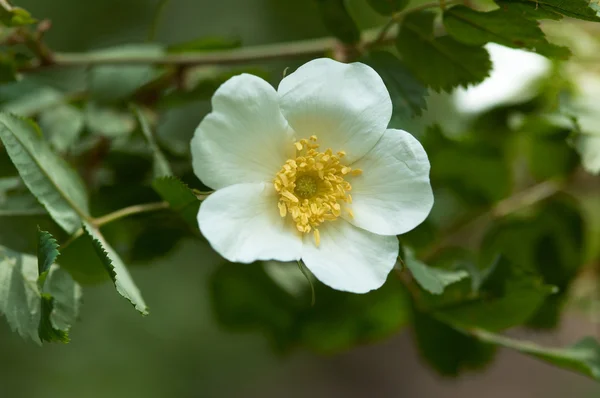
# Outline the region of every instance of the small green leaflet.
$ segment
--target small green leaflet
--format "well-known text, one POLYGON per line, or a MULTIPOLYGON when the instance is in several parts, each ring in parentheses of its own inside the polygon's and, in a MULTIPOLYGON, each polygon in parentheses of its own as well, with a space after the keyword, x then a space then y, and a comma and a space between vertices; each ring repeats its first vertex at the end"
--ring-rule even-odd
POLYGON ((0 139, 4 144, 7 152, 25 184, 33 194, 48 211, 51 217, 68 233, 73 233, 78 230, 85 219, 89 219, 88 202, 86 190, 80 178, 63 159, 54 154, 47 143, 41 139, 39 130, 33 122, 5 113, 0 113, 0 139))
POLYGON ((484 47, 466 45, 449 36, 434 37, 434 25, 435 13, 423 12, 412 13, 406 16, 397 37, 396 46, 404 62, 413 73, 417 77, 424 83, 435 90, 450 91, 454 88, 460 86, 464 87, 481 82, 488 76, 492 66, 488 52, 484 47))
POLYGON ((556 366, 583 374, 600 382, 600 344, 593 337, 587 337, 569 347, 560 349, 548 348, 543 347, 531 342, 521 341, 481 330, 477 329, 468 331, 468 334, 472 335, 482 341, 492 344, 516 350, 522 353, 532 356, 556 366))
POLYGON ((148 315, 148 309, 140 292, 130 275, 128 269, 119 256, 109 244, 105 240, 98 230, 89 225, 83 225, 84 237, 88 239, 92 244, 95 251, 112 280, 119 294, 126 298, 142 315, 148 315))
POLYGON ((324 25, 335 37, 344 43, 350 44, 357 43, 360 39, 360 31, 347 10, 344 0, 317 0, 318 5, 324 25))
POLYGON ((375 51, 364 58, 363 62, 374 68, 383 80, 390 94, 392 100, 394 116, 406 119, 420 115, 427 106, 426 97, 428 93, 426 87, 419 81, 414 76, 399 59, 392 54, 386 51, 375 51))
POLYGON ((5 26, 10 27, 22 26, 31 25, 38 21, 30 16, 32 15, 26 10, 22 8, 18 7, 13 7, 4 1, 0 3, 0 23, 4 24, 5 26))
POLYGON ((43 288, 45 280, 50 269, 50 268, 55 262, 60 253, 58 249, 59 246, 55 238, 47 231, 42 231, 38 226, 38 244, 37 249, 39 284, 40 288, 43 288))
POLYGON ((428 266, 417 259, 409 248, 404 249, 405 255, 404 262, 406 266, 411 272, 417 283, 425 290, 433 294, 442 294, 445 288, 450 285, 469 277, 469 274, 463 270, 452 271, 428 266))
POLYGON ((524 16, 532 18, 541 19, 547 18, 557 20, 565 16, 588 21, 600 21, 600 18, 597 14, 597 10, 593 10, 594 4, 588 0, 495 0, 502 10, 507 11, 513 11, 524 16))
POLYGON ((173 175, 169 163, 160 149, 157 143, 153 133, 150 128, 148 120, 139 107, 133 105, 132 107, 133 111, 137 118, 141 127, 143 133, 152 151, 154 159, 154 163, 153 167, 154 171, 154 177, 157 178, 171 176, 173 175))
POLYGON ((200 205, 200 201, 191 189, 179 179, 171 176, 157 179, 153 181, 152 185, 154 189, 162 198, 164 200, 169 203, 171 209, 180 214, 183 219, 194 229, 198 229, 197 217, 200 205))
POLYGON ((78 315, 81 298, 81 287, 71 277, 68 273, 56 266, 52 266, 48 272, 43 293, 38 287, 38 260, 34 256, 16 252, 4 247, 0 246, 0 311, 6 318, 10 326, 24 338, 28 338, 38 343, 42 341, 53 341, 68 342, 68 331, 78 315))
POLYGON ((409 4, 409 0, 367 0, 369 4, 374 10, 383 15, 390 15, 403 9, 409 4))
POLYGON ((483 45, 489 42, 495 42, 505 46, 530 50, 551 58, 565 59, 570 56, 570 50, 565 47, 557 46, 548 42, 537 21, 530 19, 523 18, 517 14, 500 10, 496 10, 489 12, 479 12, 465 6, 459 5, 448 9, 444 13, 444 24, 449 34, 462 43, 469 45, 483 45))

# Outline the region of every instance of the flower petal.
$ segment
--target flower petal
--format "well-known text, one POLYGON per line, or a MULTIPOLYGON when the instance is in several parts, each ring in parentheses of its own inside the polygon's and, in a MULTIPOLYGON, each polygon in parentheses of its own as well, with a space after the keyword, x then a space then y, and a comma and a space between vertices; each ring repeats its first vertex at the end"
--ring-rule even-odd
POLYGON ((430 165, 425 151, 420 143, 410 134, 401 130, 388 129, 381 139, 369 153, 351 166, 363 170, 362 175, 352 178, 352 204, 353 218, 344 217, 353 224, 374 233, 384 235, 394 235, 406 233, 422 223, 430 213, 434 200, 429 178, 430 165))
POLYGON ((361 63, 344 64, 326 58, 310 61, 282 80, 278 88, 281 109, 285 117, 296 132, 297 138, 307 138, 312 135, 316 135, 322 148, 330 148, 336 151, 345 150, 349 162, 359 159, 371 149, 383 134, 389 123, 392 113, 392 103, 387 89, 379 75, 370 67, 361 63))
POLYGON ((278 198, 272 183, 249 183, 233 185, 217 191, 209 196, 202 204, 198 216, 198 221, 200 229, 215 251, 229 261, 243 263, 250 263, 255 261, 272 259, 282 261, 291 261, 300 259, 302 247, 302 237, 286 218, 280 216, 277 204, 278 198))
POLYGON ((354 226, 343 219, 339 219, 333 222, 327 222, 319 226, 320 238, 320 243, 318 247, 315 245, 312 234, 305 234, 302 258, 308 268, 320 281, 334 289, 356 293, 364 293, 381 287, 395 264, 399 253, 399 245, 396 236, 383 236, 374 234, 354 226))
POLYGON ((213 111, 205 117, 196 130, 191 144, 194 172, 207 186, 216 189, 239 183, 271 181, 293 151, 293 135, 279 108, 277 93, 273 87, 258 77, 247 74, 243 74, 232 78, 219 87, 212 99, 213 111))

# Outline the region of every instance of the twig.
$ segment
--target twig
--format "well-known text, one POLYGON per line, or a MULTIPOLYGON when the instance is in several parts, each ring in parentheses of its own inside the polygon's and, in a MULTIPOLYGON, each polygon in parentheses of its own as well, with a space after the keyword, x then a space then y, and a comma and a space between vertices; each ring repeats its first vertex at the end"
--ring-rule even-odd
POLYGON ((145 204, 135 205, 118 210, 114 212, 101 217, 97 218, 93 220, 93 224, 99 227, 105 225, 122 218, 132 215, 150 212, 167 209, 170 205, 166 202, 159 202, 155 203, 151 203, 145 204))

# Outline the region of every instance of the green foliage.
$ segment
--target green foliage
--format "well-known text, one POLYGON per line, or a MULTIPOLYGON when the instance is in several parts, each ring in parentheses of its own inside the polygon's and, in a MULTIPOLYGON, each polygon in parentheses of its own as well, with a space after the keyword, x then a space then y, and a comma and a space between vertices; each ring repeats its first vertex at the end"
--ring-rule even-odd
POLYGON ((130 113, 108 106, 103 106, 93 102, 89 102, 85 109, 85 120, 87 128, 94 133, 110 138, 116 138, 128 135, 134 131, 136 126, 135 118, 130 113))
POLYGON ((22 8, 18 7, 14 7, 5 2, 0 2, 0 23, 8 27, 25 26, 33 24, 37 22, 31 15, 28 11, 22 8))
POLYGON ((390 15, 403 9, 409 4, 409 0, 367 0, 370 6, 379 13, 383 15, 390 15))
POLYGON ((148 315, 148 309, 126 266, 115 251, 105 240, 98 230, 88 225, 83 227, 85 239, 88 239, 92 244, 96 253, 100 259, 106 271, 110 276, 119 294, 125 298, 143 315, 148 315))
POLYGON ((0 313, 4 314, 11 328, 19 333, 23 338, 27 338, 39 343, 43 341, 55 341, 68 342, 68 330, 74 322, 78 313, 81 296, 81 289, 66 272, 57 267, 51 267, 42 293, 38 283, 38 262, 35 257, 14 251, 0 245, 0 313))
POLYGON ((460 42, 470 45, 483 45, 490 41, 510 47, 527 49, 549 57, 565 59, 571 55, 568 48, 558 46, 548 43, 543 32, 535 20, 524 18, 515 13, 510 13, 503 10, 498 10, 487 12, 479 12, 465 6, 458 5, 448 9, 444 13, 444 24, 448 33, 460 42))
POLYGON ((547 0, 543 1, 531 0, 495 0, 502 10, 514 12, 521 15, 537 19, 553 19, 558 20, 565 16, 578 19, 598 22, 600 19, 597 15, 597 10, 593 10, 590 0, 547 0))
POLYGON ((354 21, 348 12, 344 0, 316 0, 321 14, 322 20, 326 28, 338 39, 344 43, 349 44, 357 43, 360 39, 360 32, 354 21))
POLYGON ((139 107, 133 106, 133 110, 138 120, 144 135, 152 151, 154 164, 153 167, 154 171, 153 173, 155 178, 165 177, 174 175, 167 160, 160 149, 152 132, 147 118, 139 107))
MULTIPOLYGON (((55 263, 57 258, 60 254, 58 250, 59 246, 55 238, 47 231, 42 231, 38 226, 38 245, 37 249, 38 267, 38 276, 39 274, 38 282, 41 288, 43 287, 46 278, 51 266, 55 263)), ((52 302, 47 305, 51 306, 52 302)))
POLYGON ((180 214, 180 215, 193 229, 197 229, 197 216, 200 205, 199 199, 189 187, 176 177, 165 177, 154 180, 152 185, 155 190, 169 205, 171 209, 180 214))
POLYGON ((437 91, 442 90, 448 91, 459 86, 465 87, 471 84, 479 83, 488 75, 491 68, 491 63, 488 52, 482 47, 462 44, 449 36, 434 37, 434 24, 435 14, 428 12, 416 12, 406 16, 400 28, 396 43, 397 48, 401 55, 404 62, 423 83, 437 91))
MULTIPOLYGON (((258 264, 251 265, 225 264, 218 268, 211 280, 211 297, 215 314, 221 323, 234 330, 260 329, 270 338, 273 345, 279 350, 288 350, 295 347, 300 347, 323 353, 332 353, 347 349, 353 346, 378 340, 390 335, 398 330, 408 322, 410 315, 406 294, 398 281, 392 278, 380 289, 363 295, 358 295, 332 290, 321 284, 315 284, 316 302, 314 306, 310 305, 310 290, 307 282, 304 286, 303 295, 293 295, 276 284, 258 264)), ((290 265, 300 274, 294 263, 290 265)))
POLYGON ((39 125, 50 144, 58 153, 63 153, 71 149, 78 140, 84 128, 85 119, 83 113, 77 108, 71 105, 63 104, 41 112, 39 119, 39 125))
POLYGON ((469 274, 463 270, 449 270, 431 267, 418 260, 412 251, 407 248, 403 251, 405 252, 404 262, 406 266, 411 272, 416 282, 425 290, 433 294, 442 294, 445 288, 450 285, 469 277, 469 274))
POLYGON ((33 194, 44 206, 55 221, 68 233, 73 233, 79 229, 84 219, 88 217, 87 193, 83 184, 77 175, 62 158, 53 153, 47 144, 41 139, 39 129, 30 121, 7 114, 0 114, 0 137, 12 161, 16 167, 24 182, 33 194))
POLYGON ((427 107, 426 97, 428 93, 426 89, 421 82, 419 82, 400 60, 390 53, 385 51, 376 51, 371 53, 362 61, 374 68, 382 78, 390 94, 394 108, 393 109, 394 116, 398 117, 402 120, 421 115, 423 110, 427 107))

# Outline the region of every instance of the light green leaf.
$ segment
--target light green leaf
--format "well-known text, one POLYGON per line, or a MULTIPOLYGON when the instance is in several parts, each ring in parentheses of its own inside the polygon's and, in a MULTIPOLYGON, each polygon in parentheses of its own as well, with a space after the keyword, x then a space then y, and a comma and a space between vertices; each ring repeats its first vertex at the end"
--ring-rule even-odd
POLYGON ((51 266, 45 286, 45 293, 40 292, 37 282, 38 276, 38 260, 33 256, 16 252, 4 247, 0 246, 0 313, 4 314, 10 326, 24 338, 28 338, 38 343, 42 340, 67 342, 68 336, 68 330, 74 322, 78 312, 81 298, 81 289, 66 272, 56 266, 51 266))
MULTIPOLYGON (((3 104, 1 108, 4 112, 13 113, 22 116, 28 117, 33 116, 43 111, 58 105, 64 101, 64 94, 57 90, 49 87, 38 86, 28 91, 3 104)), ((15 83, 15 88, 19 89, 21 85, 15 83)))
POLYGON ((449 91, 458 86, 466 86, 481 82, 488 76, 492 66, 488 52, 482 47, 465 45, 448 36, 434 37, 434 24, 435 14, 428 12, 416 12, 406 16, 401 26, 396 42, 396 46, 402 57, 403 61, 420 80, 428 86, 436 90, 442 90, 449 91))
POLYGON ((558 19, 563 15, 569 17, 590 21, 600 21, 600 19, 597 15, 597 10, 593 10, 593 3, 588 0, 495 0, 502 10, 509 11, 513 11, 525 16, 532 17, 539 19, 545 18, 558 19))
POLYGON ((405 248, 405 255, 404 262, 406 266, 411 272, 417 283, 425 290, 433 294, 442 294, 446 287, 469 277, 469 274, 463 270, 458 270, 454 271, 438 268, 431 267, 423 263, 417 259, 409 248, 405 248))
POLYGON ((154 180, 152 184, 154 189, 162 198, 164 200, 169 203, 171 209, 180 214, 183 219, 194 229, 198 229, 197 216, 200 204, 200 200, 189 187, 176 177, 165 177, 154 180))
POLYGON ((459 5, 445 10, 443 19, 446 29, 455 39, 468 45, 483 45, 489 42, 493 42, 510 47, 530 50, 549 57, 565 59, 570 56, 569 48, 553 45, 547 41, 543 32, 540 28, 537 21, 520 17, 518 14, 497 10, 489 12, 479 12, 465 6, 459 5))
POLYGON ((38 268, 38 283, 41 289, 42 288, 46 279, 51 266, 54 264, 59 254, 59 246, 55 238, 47 231, 42 231, 38 226, 38 244, 37 248, 38 268))
POLYGON ((143 315, 148 315, 148 309, 138 288, 135 284, 126 266, 116 252, 106 241, 98 230, 89 225, 84 225, 84 237, 88 239, 92 244, 96 253, 101 260, 103 265, 110 276, 118 292, 125 298, 143 315))
POLYGON ((10 5, 7 1, 2 1, 0 4, 0 23, 1 23, 9 27, 32 25, 38 21, 30 16, 32 15, 26 10, 22 8, 18 7, 14 7, 10 5))
POLYGON ((42 130, 53 148, 63 154, 75 144, 83 130, 84 124, 84 115, 80 110, 73 106, 67 104, 63 104, 56 107, 43 111, 39 117, 39 123, 42 130))
POLYGON ((7 114, 0 114, 0 138, 3 142, 9 156, 19 172, 25 184, 33 194, 46 209, 54 220, 68 233, 73 233, 79 229, 83 221, 89 218, 88 212, 87 194, 84 186, 78 175, 73 171, 65 161, 52 152, 47 143, 41 139, 32 122, 7 114))
POLYGON ((375 69, 383 80, 390 94, 392 100, 394 116, 398 117, 404 120, 416 116, 421 115, 422 111, 427 107, 426 97, 428 93, 426 88, 413 75, 400 60, 390 53, 385 51, 377 51, 370 54, 362 61, 375 69))
POLYGON ((512 349, 539 359, 543 361, 559 367, 583 374, 600 382, 600 344, 593 337, 586 337, 570 347, 564 348, 547 348, 532 342, 522 341, 476 329, 469 331, 469 333, 484 342, 512 349))
POLYGON ((383 15, 390 15, 403 9, 409 4, 409 0, 367 0, 370 6, 379 13, 383 15))
POLYGON ((154 171, 154 177, 157 178, 170 176, 174 175, 167 160, 158 145, 149 124, 148 120, 139 107, 133 105, 133 110, 138 120, 144 135, 148 142, 153 154, 154 159, 154 163, 153 167, 154 171))
POLYGON ((128 135, 134 131, 136 126, 136 122, 134 117, 130 113, 121 111, 111 107, 103 106, 93 102, 89 102, 85 109, 85 121, 88 129, 93 133, 103 135, 109 138, 117 138, 128 135))
MULTIPOLYGON (((105 102, 111 102, 121 100, 127 98, 143 85, 157 78, 161 73, 157 68, 151 65, 107 65, 103 66, 96 66, 90 71, 89 78, 89 86, 91 96, 98 101, 105 102)), ((90 54, 91 58, 95 55, 108 56, 117 56, 121 57, 126 56, 134 57, 145 56, 158 56, 164 53, 163 48, 156 44, 130 44, 121 46, 95 51, 90 54)))
POLYGON ((324 25, 336 38, 345 43, 350 44, 357 43, 360 39, 360 31, 348 11, 344 0, 317 0, 318 5, 324 25))

